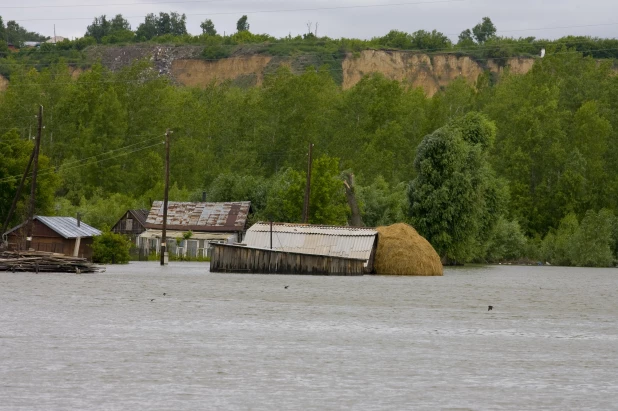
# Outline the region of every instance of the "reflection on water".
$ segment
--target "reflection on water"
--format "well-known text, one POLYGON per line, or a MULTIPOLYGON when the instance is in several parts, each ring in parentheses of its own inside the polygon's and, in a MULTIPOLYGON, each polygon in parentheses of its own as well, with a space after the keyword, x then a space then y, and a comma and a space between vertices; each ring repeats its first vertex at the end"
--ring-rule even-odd
POLYGON ((151 410, 200 409, 304 410, 309 409, 614 409, 618 403, 618 303, 618 269, 572 269, 556 267, 480 267, 447 269, 444 277, 327 277, 209 274, 206 263, 174 263, 164 268, 155 263, 135 263, 108 268, 106 273, 90 275, 0 273, 0 409, 147 409, 151 410))

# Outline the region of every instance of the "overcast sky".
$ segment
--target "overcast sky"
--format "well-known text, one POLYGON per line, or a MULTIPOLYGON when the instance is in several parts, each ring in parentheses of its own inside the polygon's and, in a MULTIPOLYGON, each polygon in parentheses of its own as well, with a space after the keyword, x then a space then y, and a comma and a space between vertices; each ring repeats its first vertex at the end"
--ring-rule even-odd
POLYGON ((616 0, 421 0, 206 0, 174 0, 167 2, 156 0, 108 0, 107 5, 101 0, 85 0, 35 1, 11 2, 4 0, 0 3, 0 14, 5 21, 14 20, 29 30, 51 37, 55 29, 57 35, 70 38, 81 37, 94 16, 105 14, 110 18, 119 13, 127 18, 135 30, 147 13, 176 11, 187 15, 187 30, 193 34, 200 34, 199 23, 208 18, 212 19, 219 34, 235 32, 237 19, 247 13, 251 33, 267 33, 276 37, 307 33, 307 22, 318 23, 318 36, 342 37, 367 39, 385 34, 392 29, 413 32, 420 29, 441 31, 455 41, 462 30, 472 27, 485 16, 489 16, 497 27, 499 35, 518 37, 556 38, 569 34, 617 38, 618 34, 618 4, 616 0))

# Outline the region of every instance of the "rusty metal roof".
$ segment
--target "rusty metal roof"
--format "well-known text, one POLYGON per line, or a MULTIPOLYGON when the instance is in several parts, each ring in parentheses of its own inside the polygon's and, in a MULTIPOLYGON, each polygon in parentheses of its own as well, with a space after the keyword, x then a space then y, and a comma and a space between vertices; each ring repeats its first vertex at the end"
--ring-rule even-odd
MULTIPOLYGON (((168 202, 167 228, 171 230, 212 231, 225 232, 231 232, 244 231, 248 216, 251 209, 251 203, 248 201, 244 202, 222 202, 218 203, 206 202, 168 202)), ((144 227, 148 228, 161 229, 163 222, 163 201, 154 201, 144 227)))
MULTIPOLYGON (((272 245, 274 250, 307 254, 315 254, 369 260, 377 237, 377 230, 370 228, 310 225, 279 223, 273 223, 272 245)), ((258 222, 248 229, 244 242, 250 247, 263 248, 270 248, 270 223, 258 222)))

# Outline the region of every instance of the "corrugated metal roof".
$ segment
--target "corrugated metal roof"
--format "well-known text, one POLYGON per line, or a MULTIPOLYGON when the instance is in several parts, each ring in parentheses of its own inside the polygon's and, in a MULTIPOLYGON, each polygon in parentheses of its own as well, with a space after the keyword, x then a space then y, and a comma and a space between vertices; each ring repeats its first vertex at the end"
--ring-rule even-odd
POLYGON ((77 225, 77 219, 73 217, 58 217, 36 216, 33 218, 39 221, 65 238, 88 237, 102 235, 101 231, 88 225, 81 221, 79 228, 77 225))
MULTIPOLYGON (((369 260, 377 235, 377 231, 370 228, 327 226, 273 223, 272 235, 273 249, 280 251, 308 254, 315 254, 369 260)), ((249 228, 244 241, 249 247, 270 248, 270 224, 259 222, 249 228)))
MULTIPOLYGON (((201 231, 243 231, 245 226, 251 206, 251 202, 230 202, 210 203, 200 202, 196 203, 192 202, 168 202, 167 225, 169 229, 201 231)), ((146 222, 146 228, 160 228, 163 223, 163 201, 154 201, 146 222)))

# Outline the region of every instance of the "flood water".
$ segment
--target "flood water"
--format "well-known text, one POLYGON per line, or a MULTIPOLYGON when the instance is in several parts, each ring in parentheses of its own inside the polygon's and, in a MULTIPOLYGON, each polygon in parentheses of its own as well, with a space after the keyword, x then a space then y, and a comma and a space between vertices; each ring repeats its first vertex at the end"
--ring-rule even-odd
POLYGON ((104 274, 57 274, 0 273, 0 409, 21 410, 136 410, 314 410, 555 409, 618 410, 618 269, 495 266, 447 269, 444 277, 329 277, 210 274, 207 263, 171 263, 166 268, 154 262, 108 267, 104 274))

